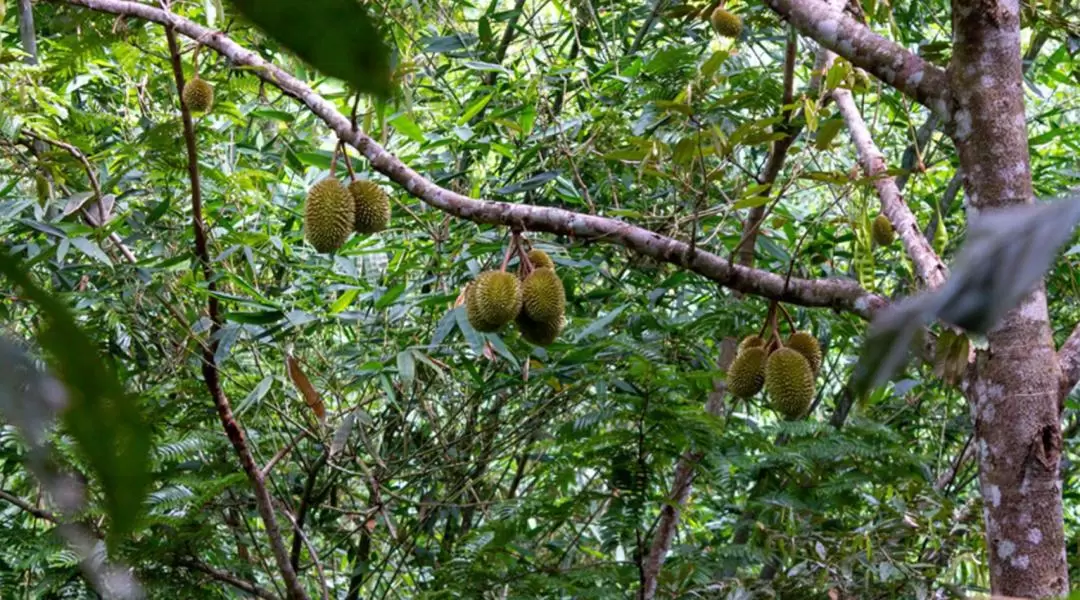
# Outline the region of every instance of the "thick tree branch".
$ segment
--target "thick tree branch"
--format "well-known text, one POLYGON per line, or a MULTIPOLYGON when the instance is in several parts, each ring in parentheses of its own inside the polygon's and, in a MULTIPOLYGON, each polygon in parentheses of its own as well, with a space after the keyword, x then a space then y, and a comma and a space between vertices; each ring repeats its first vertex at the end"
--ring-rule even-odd
POLYGON ((369 160, 374 168, 429 205, 457 217, 480 223, 559 234, 601 242, 620 244, 635 252, 684 267, 734 290, 809 307, 827 307, 869 318, 888 302, 883 298, 865 291, 852 280, 842 279, 809 280, 792 278, 786 285, 784 276, 735 265, 712 253, 691 249, 688 244, 615 219, 582 214, 557 208, 472 199, 439 187, 413 170, 361 131, 353 129, 352 123, 329 102, 295 77, 234 42, 222 33, 209 30, 189 20, 147 5, 123 0, 53 0, 109 13, 132 16, 167 25, 228 57, 236 65, 253 67, 251 72, 302 102, 341 138, 354 147, 369 160))
POLYGON ((926 61, 897 44, 879 35, 844 11, 842 5, 832 5, 822 0, 765 0, 765 4, 781 17, 791 23, 801 32, 835 53, 931 109, 938 116, 949 120, 951 102, 947 75, 944 70, 926 61))
POLYGON ((947 276, 947 269, 922 232, 916 219, 904 200, 894 178, 887 175, 887 165, 884 157, 874 142, 849 90, 838 88, 831 94, 845 121, 865 175, 873 178, 882 211, 892 224, 914 265, 917 274, 924 285, 931 289, 941 286, 947 276))
MULTIPOLYGON (((214 336, 222 324, 217 298, 213 293, 215 286, 211 260, 207 245, 207 231, 202 212, 202 200, 194 126, 190 112, 181 100, 180 105, 187 156, 188 169, 191 185, 192 207, 192 219, 195 241, 195 251, 209 291, 208 310, 211 326, 208 344, 202 345, 202 373, 226 433, 237 454, 253 488, 256 503, 278 568, 284 580, 290 597, 294 600, 307 600, 307 596, 289 560, 264 478, 247 446, 244 434, 232 413, 230 404, 222 389, 215 356, 218 343, 214 336)), ((182 96, 184 80, 179 47, 173 27, 166 25, 166 33, 178 98, 182 96)), ((164 11, 157 11, 164 15, 171 14, 164 11)))

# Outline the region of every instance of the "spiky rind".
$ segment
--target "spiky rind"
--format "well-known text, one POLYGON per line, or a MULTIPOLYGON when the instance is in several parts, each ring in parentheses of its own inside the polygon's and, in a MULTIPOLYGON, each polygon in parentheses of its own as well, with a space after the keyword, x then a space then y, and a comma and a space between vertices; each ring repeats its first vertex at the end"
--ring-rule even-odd
POLYGON ((353 200, 346 187, 334 177, 327 177, 318 182, 309 190, 305 207, 305 229, 307 241, 320 253, 328 253, 338 249, 346 242, 352 232, 355 208, 353 200))
POLYGON ((764 339, 755 334, 755 335, 748 336, 741 341, 738 346, 738 352, 740 353, 749 348, 756 347, 764 347, 765 343, 764 339))
POLYGON ((207 112, 212 108, 214 97, 214 92, 213 88, 209 83, 197 76, 195 76, 184 85, 182 97, 184 103, 190 111, 197 112, 207 112))
POLYGON ((710 21, 714 30, 721 36, 732 38, 739 38, 743 27, 742 21, 740 17, 723 8, 716 8, 710 16, 710 21))
POLYGON ((540 346, 548 346, 554 342, 565 327, 566 322, 565 318, 560 316, 560 318, 554 321, 544 322, 531 319, 522 311, 516 319, 516 323, 523 338, 530 343, 540 346))
POLYGON ((795 350, 804 356, 810 365, 812 372, 817 375, 822 363, 822 355, 820 345, 816 337, 807 331, 795 331, 788 339, 785 345, 790 348, 795 350))
POLYGON ((534 269, 545 268, 555 269, 554 263, 548 254, 542 250, 534 248, 528 252, 527 256, 534 269))
POLYGON ((513 274, 501 271, 486 271, 477 276, 466 291, 466 312, 470 323, 478 332, 494 332, 514 319, 521 312, 523 296, 521 283, 513 274))
POLYGON ((872 224, 872 234, 874 243, 879 246, 886 246, 891 244, 895 238, 895 231, 891 223, 884 214, 879 214, 874 220, 872 224))
POLYGON ((728 391, 737 398, 749 398, 755 395, 762 389, 764 382, 764 370, 767 357, 765 349, 760 346, 752 346, 738 353, 728 370, 727 377, 728 391))
POLYGON ((525 279, 522 285, 523 291, 523 307, 522 312, 531 319, 538 322, 553 322, 564 316, 566 299, 562 282, 553 269, 545 267, 533 270, 525 279))
POLYGON ((814 379, 810 364, 802 354, 792 348, 782 347, 773 352, 765 362, 765 388, 772 408, 786 419, 793 420, 802 417, 808 409, 814 397, 814 379))
POLYGON ((355 202, 355 210, 354 229, 357 233, 366 234, 377 233, 384 230, 388 226, 391 215, 391 209, 389 196, 381 186, 374 182, 362 179, 350 182, 348 189, 355 202))

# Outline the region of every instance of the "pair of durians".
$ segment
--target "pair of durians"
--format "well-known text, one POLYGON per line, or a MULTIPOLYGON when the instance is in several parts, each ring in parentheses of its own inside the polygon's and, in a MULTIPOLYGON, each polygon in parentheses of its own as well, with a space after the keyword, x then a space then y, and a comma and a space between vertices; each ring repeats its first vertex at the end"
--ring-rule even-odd
POLYGON ((309 190, 305 207, 305 226, 306 238, 318 252, 327 253, 337 250, 345 243, 353 232, 364 234, 378 233, 388 226, 391 215, 389 196, 376 182, 362 179, 352 181, 347 187, 333 175, 319 181, 309 190))
POLYGON ((748 336, 740 343, 737 355, 728 370, 727 382, 730 393, 737 398, 750 398, 765 388, 772 409, 790 421, 805 416, 815 395, 815 377, 821 365, 822 357, 819 343, 811 333, 804 331, 795 331, 784 345, 769 344, 759 335, 748 336))
POLYGON ((517 275, 505 271, 491 270, 479 274, 467 287, 465 293, 466 314, 473 328, 482 332, 495 332, 511 321, 515 322, 523 338, 530 343, 541 346, 547 346, 554 342, 565 326, 565 313, 566 299, 563 284, 554 269, 554 263, 546 253, 536 248, 526 253, 530 271, 523 262, 517 275))

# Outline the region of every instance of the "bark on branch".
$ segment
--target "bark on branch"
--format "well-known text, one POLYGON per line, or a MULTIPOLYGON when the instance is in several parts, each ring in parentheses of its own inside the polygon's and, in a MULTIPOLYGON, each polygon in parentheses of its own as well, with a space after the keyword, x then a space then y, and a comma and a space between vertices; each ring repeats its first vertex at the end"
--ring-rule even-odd
POLYGON ((1064 399, 1080 381, 1080 325, 1077 326, 1058 351, 1058 359, 1060 363, 1062 372, 1059 406, 1063 405, 1064 399))
POLYGON ((887 165, 884 157, 874 142, 849 90, 838 88, 831 94, 846 124, 858 155, 859 161, 865 175, 874 178, 874 184, 880 201, 881 209, 892 225, 914 265, 917 275, 924 285, 931 289, 939 286, 947 279, 948 270, 924 236, 915 217, 906 204, 894 178, 887 175, 887 165))
MULTIPOLYGON (((187 107, 181 100, 180 105, 187 156, 188 171, 191 184, 192 214, 196 254, 209 290, 208 312, 211 323, 209 343, 202 345, 202 371, 205 383, 214 403, 225 431, 253 488, 256 504, 263 521, 269 543, 290 598, 294 600, 307 600, 307 596, 289 560, 264 479, 247 445, 245 436, 234 416, 229 402, 221 386, 219 370, 215 358, 218 343, 213 336, 222 326, 218 301, 213 292, 215 288, 212 266, 207 244, 207 228, 203 217, 201 188, 193 120, 187 107)), ((185 85, 179 50, 174 28, 166 23, 166 33, 178 98, 181 97, 185 85)), ((157 11, 164 15, 172 14, 165 11, 157 11)))
POLYGON ((823 0, 764 0, 767 6, 805 35, 927 107, 947 121, 951 113, 948 78, 944 70, 926 61, 899 45, 879 35, 844 11, 842 5, 833 5, 823 0))
POLYGON ((353 129, 351 122, 330 103, 297 78, 236 43, 221 32, 215 32, 174 14, 143 4, 122 0, 52 0, 112 14, 126 15, 164 24, 229 58, 235 65, 253 67, 251 72, 288 95, 301 101, 342 139, 354 147, 369 160, 373 168, 400 185, 408 192, 431 206, 454 216, 475 222, 559 234, 601 242, 619 244, 638 253, 691 270, 733 290, 808 307, 828 307, 868 318, 887 304, 886 300, 861 288, 854 281, 843 279, 792 279, 786 284, 783 276, 730 263, 715 254, 692 248, 687 244, 615 219, 582 214, 562 209, 473 199, 439 187, 413 170, 361 131, 353 129))

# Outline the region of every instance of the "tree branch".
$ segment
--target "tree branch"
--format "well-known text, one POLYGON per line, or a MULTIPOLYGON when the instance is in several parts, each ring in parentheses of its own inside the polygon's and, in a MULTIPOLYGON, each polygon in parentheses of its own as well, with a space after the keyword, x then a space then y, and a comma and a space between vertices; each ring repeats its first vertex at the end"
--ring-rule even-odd
POLYGON ((882 211, 890 221, 913 263, 917 274, 925 286, 932 289, 941 285, 947 277, 947 269, 923 234, 915 217, 904 200, 894 178, 887 175, 887 165, 884 157, 874 142, 849 90, 838 88, 832 92, 832 96, 848 128, 865 175, 873 178, 882 211))
POLYGON ((49 511, 35 507, 27 502, 18 497, 3 490, 0 490, 0 499, 4 500, 13 505, 37 518, 57 524, 62 524, 60 517, 49 511))
MULTIPOLYGON (((307 595, 290 563, 263 476, 247 446, 244 434, 231 411, 231 406, 221 387, 218 368, 215 356, 218 343, 214 335, 221 328, 222 322, 217 298, 214 294, 215 286, 212 267, 207 245, 207 231, 202 212, 202 200, 194 126, 190 112, 182 100, 180 105, 187 156, 188 171, 191 183, 192 219, 195 241, 195 252, 201 266, 204 279, 209 290, 208 311, 211 324, 208 344, 202 345, 202 374, 227 435, 236 452, 253 488, 256 503, 278 568, 285 582, 290 598, 297 600, 307 600, 307 595)), ((184 80, 179 47, 173 27, 166 23, 166 34, 178 98, 182 97, 184 80)), ((156 11, 164 15, 171 15, 165 11, 156 11)))
POLYGON ((197 561, 185 559, 179 559, 177 562, 180 566, 203 573, 218 581, 225 583, 247 593, 266 600, 280 600, 275 594, 252 583, 241 579, 231 574, 197 561))
MULTIPOLYGON (((677 463, 668 502, 662 508, 650 550, 645 563, 643 584, 639 596, 641 600, 651 600, 655 598, 658 577, 671 545, 678 525, 682 510, 689 498, 697 464, 704 456, 704 452, 697 450, 686 450, 677 463)), ((715 416, 723 416, 723 400, 727 392, 727 380, 717 380, 705 408, 707 412, 715 416)), ((726 372, 737 353, 737 341, 733 338, 725 338, 721 343, 718 367, 726 372)))
POLYGON ((688 244, 615 219, 582 214, 557 208, 473 199, 439 187, 413 170, 361 131, 353 129, 352 123, 329 102, 292 75, 239 45, 222 33, 209 30, 189 20, 147 5, 123 0, 53 0, 109 13, 132 16, 167 25, 228 57, 236 65, 253 67, 252 72, 284 93, 301 101, 339 136, 366 157, 375 169, 427 204, 454 216, 475 222, 564 235, 601 242, 620 244, 635 252, 691 270, 733 290, 808 307, 827 307, 856 314, 867 319, 888 303, 885 299, 862 289, 856 282, 846 279, 791 279, 786 286, 784 276, 731 264, 725 259, 700 249, 692 252, 688 244))
POLYGON ((945 119, 949 119, 951 102, 948 80, 945 71, 910 52, 903 47, 879 35, 844 11, 842 5, 832 5, 822 0, 764 0, 767 6, 806 35, 850 62, 911 97, 945 119))
POLYGON ((1062 372, 1062 380, 1060 390, 1060 404, 1071 391, 1080 381, 1080 326, 1078 324, 1058 351, 1058 358, 1062 372))

